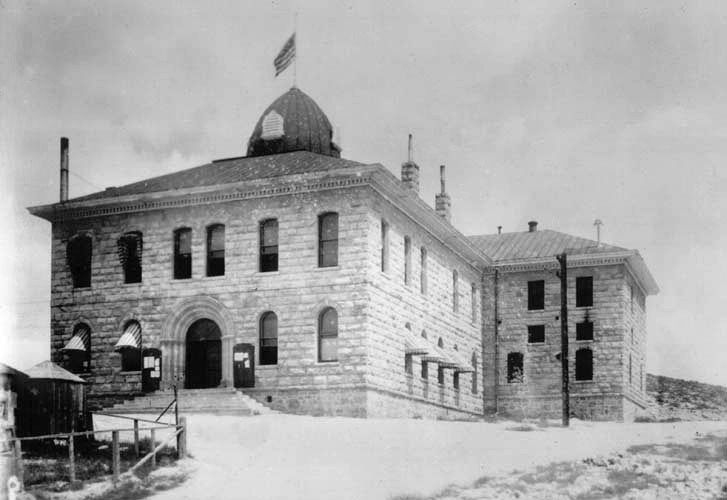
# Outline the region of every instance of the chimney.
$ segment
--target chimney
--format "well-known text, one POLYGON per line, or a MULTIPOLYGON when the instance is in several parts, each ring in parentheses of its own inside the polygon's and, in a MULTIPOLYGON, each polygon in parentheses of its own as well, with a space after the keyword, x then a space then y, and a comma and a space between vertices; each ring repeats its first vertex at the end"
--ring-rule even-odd
POLYGON ((401 180, 405 187, 418 194, 419 192, 419 182, 420 176, 419 171, 419 167, 413 160, 413 141, 412 134, 409 134, 408 139, 408 160, 401 165, 401 180))
POLYGON ((69 169, 69 157, 68 153, 69 147, 69 140, 65 137, 61 137, 60 142, 60 202, 62 203, 68 201, 69 191, 68 179, 69 169))
POLYGON ((451 222, 451 197, 446 193, 445 184, 445 165, 440 165, 440 184, 441 192, 435 195, 435 211, 448 222, 451 222))
POLYGON ((529 228, 529 232, 536 232, 538 223, 537 221, 529 221, 528 224, 529 228))

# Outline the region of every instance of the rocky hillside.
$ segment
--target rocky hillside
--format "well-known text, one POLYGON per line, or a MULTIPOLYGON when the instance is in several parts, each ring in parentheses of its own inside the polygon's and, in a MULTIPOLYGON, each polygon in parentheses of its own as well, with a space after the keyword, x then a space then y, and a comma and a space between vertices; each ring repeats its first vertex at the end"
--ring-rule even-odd
POLYGON ((660 420, 727 420, 727 387, 655 375, 647 374, 647 391, 653 403, 644 413, 643 417, 647 419, 660 420))

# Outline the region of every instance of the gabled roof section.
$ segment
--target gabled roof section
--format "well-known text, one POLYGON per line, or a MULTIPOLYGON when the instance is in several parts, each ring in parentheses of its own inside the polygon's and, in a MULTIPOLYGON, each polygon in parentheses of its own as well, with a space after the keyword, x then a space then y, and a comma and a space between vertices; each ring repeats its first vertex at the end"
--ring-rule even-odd
POLYGON ((478 249, 493 260, 495 266, 520 267, 534 264, 541 265, 555 265, 555 255, 567 252, 569 265, 593 265, 609 263, 626 263, 628 268, 647 294, 652 295, 659 292, 658 286, 638 251, 606 244, 556 231, 544 230, 470 236, 468 238, 478 249))
POLYGON ((118 187, 109 188, 105 190, 69 200, 69 202, 109 199, 124 196, 148 194, 152 193, 234 183, 238 182, 329 170, 340 168, 365 166, 362 163, 304 151, 297 151, 289 153, 255 157, 245 157, 217 160, 207 164, 118 187))
POLYGON ((551 257, 562 252, 567 249, 572 250, 577 248, 579 254, 584 253, 596 254, 628 251, 624 248, 605 244, 598 244, 596 241, 571 235, 556 231, 546 229, 542 230, 472 236, 468 237, 476 246, 495 261, 551 257))

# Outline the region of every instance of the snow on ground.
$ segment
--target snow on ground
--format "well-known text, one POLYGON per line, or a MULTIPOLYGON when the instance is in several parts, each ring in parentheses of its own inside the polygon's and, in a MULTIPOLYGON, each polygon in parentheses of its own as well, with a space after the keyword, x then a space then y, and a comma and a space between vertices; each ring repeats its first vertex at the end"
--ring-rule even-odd
MULTIPOLYGON (((517 427, 513 422, 490 423, 392 419, 358 419, 297 416, 280 414, 249 417, 191 414, 187 416, 189 425, 188 448, 193 457, 195 471, 180 487, 152 496, 154 500, 204 499, 384 499, 403 494, 430 495, 452 484, 467 485, 481 477, 507 473, 557 461, 575 460, 615 452, 636 444, 686 442, 694 438, 697 432, 704 434, 726 428, 726 422, 686 422, 647 424, 600 423, 575 421, 570 429, 551 427, 527 432, 510 430, 517 427)), ((96 428, 118 427, 118 420, 96 416, 96 428)))

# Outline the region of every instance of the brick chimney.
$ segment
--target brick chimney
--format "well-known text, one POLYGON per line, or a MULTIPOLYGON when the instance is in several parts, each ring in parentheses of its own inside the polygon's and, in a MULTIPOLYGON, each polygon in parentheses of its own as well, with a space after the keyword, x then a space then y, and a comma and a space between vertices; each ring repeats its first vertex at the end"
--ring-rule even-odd
POLYGON ((536 232, 538 223, 537 221, 529 221, 528 224, 529 228, 529 232, 536 232))
POLYGON ((67 201, 69 196, 69 186, 68 182, 69 166, 69 157, 68 153, 69 147, 69 140, 65 137, 61 137, 60 142, 60 202, 62 203, 67 201))
POLYGON ((409 134, 408 139, 408 160, 401 165, 401 180, 404 186, 412 190, 418 194, 419 192, 419 188, 420 170, 418 165, 413 160, 413 151, 412 134, 409 134))
POLYGON ((435 211, 448 222, 451 222, 451 199, 445 188, 445 165, 440 165, 440 182, 441 192, 435 195, 435 211))

